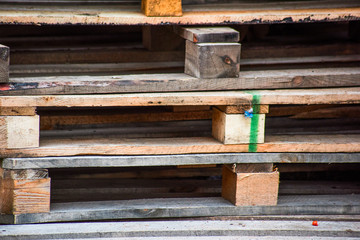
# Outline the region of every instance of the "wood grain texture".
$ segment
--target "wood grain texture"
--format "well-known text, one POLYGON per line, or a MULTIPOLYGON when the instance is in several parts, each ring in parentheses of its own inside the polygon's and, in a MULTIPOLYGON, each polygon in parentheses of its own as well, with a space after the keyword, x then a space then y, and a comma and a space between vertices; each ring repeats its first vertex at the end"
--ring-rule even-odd
MULTIPOLYGON (((329 167, 325 170, 330 170, 339 167, 334 163, 358 163, 360 158, 360 153, 336 153, 331 153, 218 153, 196 154, 159 155, 125 156, 79 156, 57 157, 12 158, 7 158, 3 159, 1 167, 8 169, 27 169, 31 168, 35 169, 48 168, 72 168, 95 167, 125 167, 148 166, 170 166, 204 164, 232 164, 236 163, 243 164, 249 163, 253 164, 276 163, 292 163, 288 166, 281 166, 279 170, 288 172, 292 169, 299 171, 300 168, 296 168, 296 163, 307 163, 311 164, 308 168, 300 167, 307 171, 311 171, 311 167, 318 171, 320 169, 315 165, 325 164, 329 167)), ((176 176, 176 172, 169 171, 165 173, 165 177, 176 176)), ((121 173, 122 176, 135 178, 138 176, 133 174, 128 175, 121 173)), ((218 172, 212 172, 208 174, 218 175, 218 172)), ((141 176, 150 176, 142 172, 141 176)), ((156 174, 160 175, 159 170, 156 174)), ((191 172, 188 168, 187 172, 191 172)), ((189 177, 189 175, 184 176, 189 177)), ((118 178, 121 176, 116 176, 118 178)))
POLYGON ((174 31, 178 34, 185 39, 190 41, 194 43, 209 43, 232 42, 234 43, 239 42, 240 39, 239 32, 229 27, 201 27, 203 28, 197 27, 180 27, 174 26, 174 31))
POLYGON ((142 0, 141 8, 143 13, 147 16, 150 17, 172 17, 170 16, 177 17, 182 16, 182 4, 181 0, 142 0))
POLYGON ((39 147, 39 118, 38 114, 33 116, 0 116, 0 134, 1 132, 0 139, 0 148, 20 148, 39 147))
POLYGON ((191 76, 199 78, 205 78, 209 79, 216 78, 238 78, 240 69, 240 51, 241 45, 237 43, 198 43, 196 44, 186 40, 185 68, 185 73, 191 76))
POLYGON ((5 107, 0 107, 0 116, 31 116, 36 115, 36 108, 34 107, 15 107, 11 108, 5 107))
MULTIPOLYGON (((210 137, 167 138, 148 138, 120 139, 116 137, 82 138, 75 138, 63 139, 56 138, 42 139, 39 148, 7 149, 0 149, 0 155, 2 158, 13 157, 35 157, 58 156, 91 155, 156 155, 179 154, 208 153, 245 153, 249 151, 249 144, 233 144, 225 145, 210 137)), ((336 135, 286 135, 266 136, 266 141, 262 144, 257 144, 257 152, 350 152, 360 152, 360 139, 359 135, 352 134, 342 135, 338 134, 336 135)))
MULTIPOLYGON (((16 218, 11 218, 7 215, 0 215, 0 222, 6 222, 9 224, 18 224, 48 222, 81 221, 120 219, 130 219, 159 218, 178 217, 231 216, 278 215, 293 215, 297 214, 318 215, 331 215, 360 214, 360 197, 358 194, 348 195, 305 195, 281 196, 279 197, 277 206, 246 206, 236 207, 227 201, 221 198, 214 198, 148 199, 113 201, 88 202, 53 204, 50 213, 16 215, 16 218)), ((333 226, 337 225, 336 221, 333 226)))
POLYGON ((186 25, 202 24, 206 25, 221 24, 246 24, 269 23, 293 23, 291 22, 341 21, 358 20, 360 17, 359 4, 357 0, 342 2, 335 0, 330 0, 326 1, 307 1, 307 5, 302 2, 295 4, 291 2, 262 2, 250 4, 245 3, 223 4, 203 4, 197 7, 195 6, 184 7, 184 15, 181 17, 172 17, 150 18, 145 16, 139 12, 139 6, 133 5, 127 5, 115 8, 113 5, 103 5, 95 8, 90 6, 86 7, 78 5, 70 7, 66 5, 57 4, 47 5, 29 5, 23 4, 14 8, 12 4, 4 4, 0 12, 3 24, 16 22, 20 24, 92 24, 103 25, 107 24, 126 25, 143 25, 147 24, 154 25, 179 24, 186 25))
POLYGON ((264 114, 269 113, 269 105, 257 105, 253 106, 247 105, 240 105, 236 106, 216 106, 216 108, 223 112, 227 114, 242 114, 246 111, 250 110, 251 108, 253 109, 253 113, 258 114, 264 114))
POLYGON ((11 78, 9 83, 0 85, 0 95, 25 95, 70 94, 112 93, 127 92, 171 92, 190 91, 223 90, 258 89, 306 88, 359 86, 360 68, 356 67, 350 68, 301 69, 281 70, 251 71, 240 72, 240 78, 224 78, 219 81, 219 79, 200 79, 192 77, 186 74, 152 74, 130 75, 102 76, 63 76, 41 77, 23 77, 11 78))
POLYGON ((245 114, 227 114, 221 111, 216 108, 213 109, 212 128, 212 136, 216 139, 225 144, 255 143, 264 143, 265 121, 265 114, 254 114, 254 118, 245 117, 245 114), (256 124, 251 122, 256 118, 256 124), (257 135, 254 139, 251 135, 257 135), (257 124, 254 126, 252 125, 257 124))
POLYGON ((8 82, 9 80, 9 71, 10 55, 10 51, 9 47, 5 46, 0 44, 0 83, 8 82))
POLYGON ((250 206, 267 205, 269 206, 277 204, 278 193, 279 179, 279 172, 265 173, 235 173, 230 169, 226 166, 223 166, 223 170, 222 175, 223 179, 222 186, 222 197, 228 200, 232 203, 237 206, 250 206))

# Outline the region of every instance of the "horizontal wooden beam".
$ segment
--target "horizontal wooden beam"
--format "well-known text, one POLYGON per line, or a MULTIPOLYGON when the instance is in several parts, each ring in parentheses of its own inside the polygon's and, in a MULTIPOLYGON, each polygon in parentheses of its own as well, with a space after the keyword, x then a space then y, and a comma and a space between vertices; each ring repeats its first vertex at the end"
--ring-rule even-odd
POLYGON ((0 84, 0 95, 31 95, 76 94, 142 92, 168 92, 191 91, 224 90, 259 89, 306 88, 345 87, 360 86, 358 79, 360 78, 360 68, 356 67, 349 68, 333 68, 311 69, 272 70, 258 71, 245 71, 241 73, 239 78, 222 78, 220 82, 219 79, 199 79, 182 73, 176 74, 151 74, 129 75, 103 76, 67 76, 35 77, 18 77, 10 78, 10 82, 5 84, 0 84))
POLYGON ((10 224, 42 223, 47 222, 80 221, 119 219, 170 218, 168 217, 179 217, 232 216, 267 215, 283 215, 306 214, 319 215, 360 214, 360 195, 356 194, 352 195, 296 195, 280 196, 278 202, 278 206, 260 206, 236 207, 227 201, 221 198, 208 198, 154 199, 144 199, 134 200, 91 202, 65 203, 52 204, 51 213, 46 213, 19 215, 12 217, 8 215, 0 215, 0 222, 10 224))
POLYGON ((251 163, 310 163, 314 164, 319 163, 360 163, 360 153, 216 153, 218 154, 211 153, 209 154, 163 155, 131 156, 80 156, 58 157, 13 158, 7 158, 3 159, 0 167, 7 169, 12 169, 65 168, 103 167, 123 167, 146 166, 167 166, 215 164, 251 163))
POLYGON ((182 27, 174 26, 174 31, 178 34, 185 39, 190 41, 194 43, 201 43, 232 42, 239 42, 240 38, 239 32, 229 27, 182 27))
POLYGON ((223 4, 203 4, 197 7, 196 5, 184 7, 184 13, 182 17, 147 17, 139 12, 139 5, 125 5, 121 6, 105 5, 94 7, 83 5, 72 5, 69 12, 69 6, 65 4, 39 5, 30 5, 22 4, 15 7, 11 4, 2 4, 2 8, 0 12, 2 23, 37 24, 90 24, 105 25, 109 24, 122 25, 163 25, 174 24, 189 25, 238 24, 277 23, 310 22, 323 21, 343 21, 356 20, 360 19, 360 9, 358 1, 354 0, 340 2, 336 0, 325 1, 308 1, 307 4, 295 4, 291 2, 262 2, 251 4, 245 3, 223 4))
POLYGON ((225 91, 203 92, 160 93, 127 94, 89 95, 55 95, 33 96, 0 96, 0 106, 5 107, 89 107, 122 106, 183 106, 188 105, 192 106, 197 105, 245 105, 252 101, 253 105, 258 104, 262 105, 275 104, 348 104, 360 103, 360 88, 352 88, 313 89, 285 90, 273 90, 251 91, 225 91))

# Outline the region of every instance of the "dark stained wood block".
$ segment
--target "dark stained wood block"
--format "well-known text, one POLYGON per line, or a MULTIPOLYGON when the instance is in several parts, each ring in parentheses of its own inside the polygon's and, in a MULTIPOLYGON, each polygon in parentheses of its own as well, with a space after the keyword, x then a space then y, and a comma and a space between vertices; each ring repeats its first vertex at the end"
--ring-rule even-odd
POLYGON ((9 80, 9 67, 10 55, 10 51, 9 47, 5 46, 0 44, 0 83, 3 82, 8 82, 9 80))
POLYGON ((185 72, 185 73, 198 78, 239 78, 240 62, 240 44, 236 43, 200 43, 196 44, 187 40, 186 43, 185 72))

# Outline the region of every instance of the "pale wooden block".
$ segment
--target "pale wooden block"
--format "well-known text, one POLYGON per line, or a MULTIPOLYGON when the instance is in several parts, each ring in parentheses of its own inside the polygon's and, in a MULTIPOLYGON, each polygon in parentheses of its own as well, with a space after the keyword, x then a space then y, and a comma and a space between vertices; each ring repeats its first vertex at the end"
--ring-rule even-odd
POLYGON ((178 34, 185 39, 195 43, 207 43, 216 42, 220 43, 227 42, 239 42, 240 38, 240 36, 239 32, 229 27, 189 27, 183 28, 185 27, 174 26, 174 31, 178 34))
POLYGON ((9 47, 5 46, 0 44, 0 83, 7 82, 9 81, 9 69, 10 55, 10 51, 9 47))
POLYGON ((181 0, 142 0, 141 8, 143 13, 147 16, 156 17, 164 17, 169 16, 167 17, 176 16, 182 16, 182 4, 181 0))
POLYGON ((36 108, 34 107, 0 107, 0 116, 31 116, 36 115, 36 108))
POLYGON ((254 114, 254 118, 248 118, 243 114, 227 114, 215 108, 213 109, 212 128, 212 134, 214 138, 225 144, 230 144, 253 143, 263 143, 264 141, 265 115, 266 114, 254 114), (259 118, 257 124, 252 130, 251 125, 255 117, 259 118), (258 136, 252 138, 250 134, 256 135, 258 136))
POLYGON ((39 115, 33 116, 0 116, 0 148, 26 148, 39 147, 39 115))
POLYGON ((237 43, 200 43, 196 44, 187 40, 186 43, 185 69, 185 73, 198 78, 235 78, 239 77, 240 65, 240 51, 241 45, 237 43))
POLYGON ((223 166, 222 179, 222 197, 237 206, 267 206, 276 205, 278 196, 279 176, 279 172, 253 173, 238 173, 234 172, 229 168, 227 166, 223 166))

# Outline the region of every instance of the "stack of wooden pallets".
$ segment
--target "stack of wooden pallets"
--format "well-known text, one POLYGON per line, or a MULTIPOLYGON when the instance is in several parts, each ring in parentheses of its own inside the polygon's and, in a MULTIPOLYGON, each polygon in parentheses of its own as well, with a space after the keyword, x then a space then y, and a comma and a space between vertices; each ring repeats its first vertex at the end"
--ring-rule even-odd
MULTIPOLYGON (((305 1, 300 4, 286 1, 274 3, 206 3, 142 0, 143 15, 140 11, 140 2, 118 1, 79 5, 64 2, 49 6, 42 3, 15 3, 9 0, 0 11, 1 32, 0 45, 0 155, 1 223, 12 224, 146 218, 280 215, 360 215, 360 195, 355 183, 327 183, 312 190, 288 190, 286 180, 279 185, 280 175, 295 172, 327 171, 332 167, 357 171, 360 163, 359 107, 360 101, 360 56, 359 31, 360 5, 355 1, 305 1), (79 170, 82 175, 100 170, 111 177, 114 169, 124 175, 152 167, 161 175, 161 168, 172 173, 173 184, 181 184, 175 171, 196 172, 192 176, 210 177, 215 185, 211 187, 203 178, 190 180, 197 194, 170 195, 169 184, 155 179, 123 182, 114 179, 100 180, 112 186, 77 199, 63 196, 67 188, 78 191, 72 184, 82 179, 55 181, 63 172, 79 170), (156 183, 167 189, 163 195, 150 192, 156 183), (137 184, 141 193, 137 197, 128 189, 137 184)), ((90 178, 81 183, 81 189, 97 185, 97 180, 90 178)))

